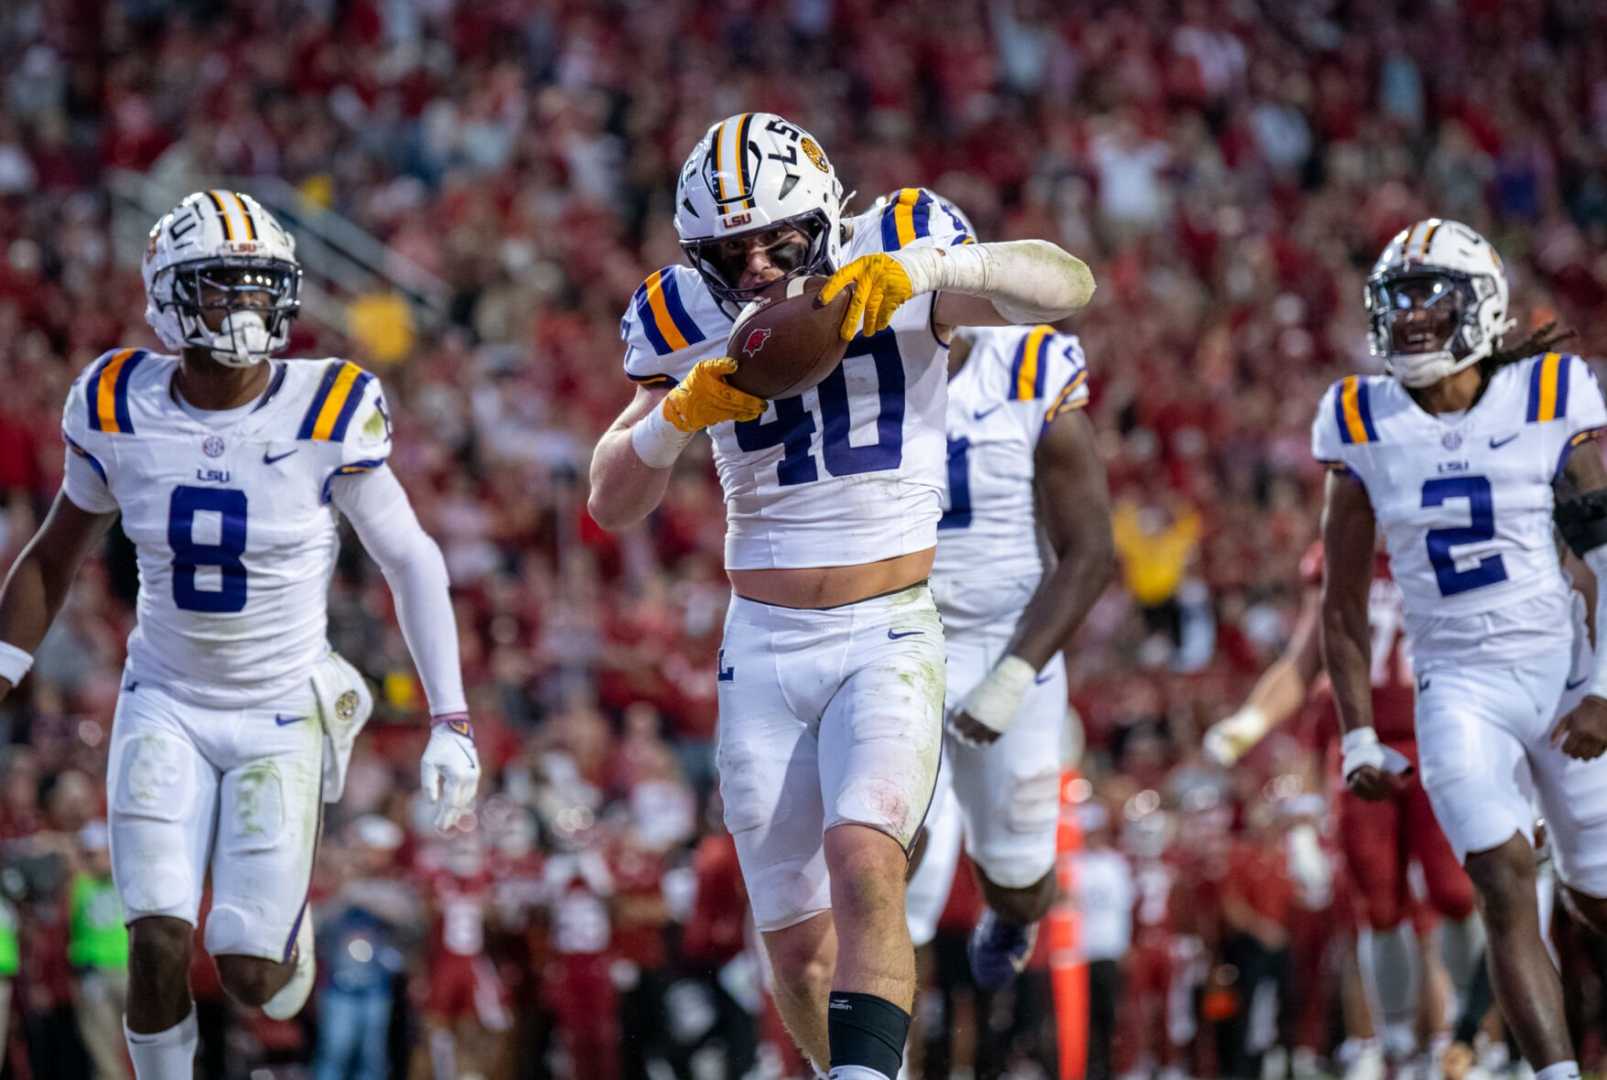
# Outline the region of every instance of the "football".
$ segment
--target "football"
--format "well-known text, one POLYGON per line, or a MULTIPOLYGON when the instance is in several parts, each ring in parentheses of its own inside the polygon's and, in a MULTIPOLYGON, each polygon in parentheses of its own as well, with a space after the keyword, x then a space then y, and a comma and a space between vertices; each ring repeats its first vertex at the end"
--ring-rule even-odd
POLYGON ((728 342, 728 354, 739 366, 727 379, 730 385, 758 397, 771 399, 795 395, 815 386, 841 363, 847 344, 838 333, 849 302, 847 289, 826 306, 817 305, 817 295, 827 279, 822 276, 796 277, 772 284, 740 313, 728 342))

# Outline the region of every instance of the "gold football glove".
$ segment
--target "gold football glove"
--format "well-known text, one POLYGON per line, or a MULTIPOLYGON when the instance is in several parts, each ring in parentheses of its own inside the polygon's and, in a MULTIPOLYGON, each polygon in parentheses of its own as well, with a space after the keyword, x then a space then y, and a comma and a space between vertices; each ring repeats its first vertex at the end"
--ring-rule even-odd
POLYGON ((829 278, 819 293, 819 303, 828 305, 848 286, 853 285, 853 292, 841 328, 842 340, 851 340, 860 328, 863 316, 863 334, 868 337, 877 333, 888 326, 896 309, 915 294, 909 273, 897 259, 885 252, 860 257, 839 270, 829 278))
POLYGON ((744 421, 757 419, 765 409, 765 401, 729 385, 724 378, 737 370, 737 362, 730 357, 701 360, 681 383, 667 395, 662 404, 663 416, 678 430, 689 435, 718 423, 731 420, 744 421))

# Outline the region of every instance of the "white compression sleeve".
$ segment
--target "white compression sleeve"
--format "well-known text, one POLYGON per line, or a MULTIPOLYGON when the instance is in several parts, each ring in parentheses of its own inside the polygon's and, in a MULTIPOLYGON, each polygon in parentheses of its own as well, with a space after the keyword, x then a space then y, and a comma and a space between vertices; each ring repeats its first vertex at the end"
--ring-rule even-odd
POLYGON ((394 596, 400 626, 425 690, 432 715, 467 711, 462 681, 458 637, 445 563, 438 546, 420 525, 403 488, 387 466, 374 471, 335 479, 332 490, 335 504, 352 523, 364 547, 380 567, 394 596))
POLYGON ((1096 288, 1093 276, 1086 263, 1044 239, 939 247, 919 247, 896 252, 892 256, 908 271, 915 294, 946 290, 988 298, 1000 316, 1018 324, 1053 322, 1067 317, 1087 304, 1096 288))

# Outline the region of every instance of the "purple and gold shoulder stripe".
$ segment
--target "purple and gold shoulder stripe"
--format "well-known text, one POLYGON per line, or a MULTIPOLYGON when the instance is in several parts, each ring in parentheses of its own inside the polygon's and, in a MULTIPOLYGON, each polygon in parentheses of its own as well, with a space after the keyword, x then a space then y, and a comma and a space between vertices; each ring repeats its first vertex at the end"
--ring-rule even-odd
POLYGON ((645 335, 657 355, 666 355, 704 341, 706 336, 689 313, 680 294, 675 267, 669 266, 653 272, 634 293, 633 304, 645 335))
POLYGON ((1351 375, 1341 380, 1336 389, 1334 400, 1336 420, 1342 442, 1346 444, 1364 444, 1377 443, 1379 439, 1371 413, 1368 382, 1359 376, 1351 375))
POLYGON ((373 376, 352 362, 336 360, 329 363, 305 415, 297 438, 338 442, 343 441, 348 427, 366 388, 373 376))
POLYGON ((113 434, 134 434, 129 404, 129 383, 134 371, 147 355, 143 349, 125 348, 108 353, 99 360, 88 379, 85 390, 88 425, 91 430, 113 434))

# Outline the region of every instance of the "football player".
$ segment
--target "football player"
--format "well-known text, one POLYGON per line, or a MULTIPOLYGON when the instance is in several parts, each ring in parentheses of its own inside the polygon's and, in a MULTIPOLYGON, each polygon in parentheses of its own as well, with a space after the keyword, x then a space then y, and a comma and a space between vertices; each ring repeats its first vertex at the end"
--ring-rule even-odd
MULTIPOLYGON (((1471 884, 1434 817, 1429 798, 1415 772, 1418 755, 1413 729, 1414 687, 1412 667, 1405 647, 1401 591, 1391 574, 1388 558, 1380 551, 1372 564, 1367 601, 1370 640, 1369 679, 1373 730, 1381 743, 1401 756, 1394 759, 1400 771, 1385 799, 1366 799, 1341 784, 1334 805, 1349 883, 1354 887, 1359 927, 1355 941, 1360 963, 1392 1059, 1403 1062, 1417 1047, 1415 1020, 1427 973, 1420 970, 1409 875, 1413 861, 1421 868, 1429 907, 1442 918, 1442 949, 1452 984, 1460 989, 1470 983, 1482 944, 1471 884)), ((1241 708, 1209 729, 1203 742, 1209 755, 1221 765, 1231 766, 1303 705, 1322 668, 1319 638, 1323 552, 1319 541, 1301 558, 1302 601, 1290 640, 1278 660, 1262 676, 1241 708)), ((1378 1046, 1363 1045, 1357 1075, 1369 1075, 1382 1067, 1378 1046)))
POLYGON ((1598 930, 1607 929, 1607 688, 1607 649, 1577 681, 1570 677, 1577 637, 1571 589, 1552 541, 1553 517, 1569 546, 1600 576, 1607 570, 1607 472, 1594 441, 1607 419, 1597 380, 1580 358, 1546 350, 1556 339, 1547 328, 1513 348, 1501 348, 1514 323, 1507 315, 1508 286, 1500 258, 1485 239, 1461 223, 1429 218, 1397 234, 1379 258, 1365 287, 1373 351, 1385 360, 1386 376, 1347 376, 1325 393, 1313 424, 1313 456, 1329 465, 1322 536, 1327 562, 1322 601, 1323 654, 1339 708, 1345 783, 1364 799, 1389 799, 1399 786, 1373 724, 1368 613, 1376 531, 1381 529, 1404 600, 1404 621, 1417 681, 1415 724, 1422 782, 1445 835, 1473 881, 1489 938, 1489 963, 1498 1000, 1521 1049, 1541 1080, 1576 1078, 1578 1069, 1565 1021, 1561 983, 1541 941, 1535 889, 1534 801, 1543 808, 1565 897, 1598 930))
POLYGON ((62 423, 68 448, 62 491, 0 590, 0 697, 23 678, 82 561, 118 517, 136 548, 140 574, 137 613, 109 749, 108 795, 113 875, 132 931, 126 1040, 139 1080, 190 1076, 198 1033, 186 975, 203 883, 210 874, 213 898, 204 938, 226 988, 240 1001, 283 1019, 300 1011, 314 983, 313 931, 306 904, 323 802, 339 798, 353 739, 373 705, 362 679, 326 642, 326 593, 338 548, 335 508, 347 517, 387 577, 433 716, 421 777, 443 828, 471 805, 480 770, 466 708, 444 561, 387 465, 392 435, 378 379, 346 360, 275 360, 298 310, 301 273, 291 236, 251 196, 215 190, 192 193, 153 227, 143 260, 148 322, 173 356, 130 347, 111 351, 83 370, 69 392, 62 423))
POLYGON ((726 567, 734 590, 719 662, 719 768, 725 816, 775 972, 777 1001, 795 1037, 814 1061, 840 1078, 897 1074, 915 986, 913 954, 903 916, 908 852, 931 797, 940 753, 944 691, 943 630, 928 587, 945 475, 946 352, 952 327, 1058 321, 1086 304, 1094 284, 1085 264, 1044 240, 970 245, 958 217, 924 189, 905 188, 881 207, 845 220, 841 185, 824 150, 806 131, 771 113, 743 113, 714 124, 687 159, 679 178, 674 222, 690 264, 657 269, 636 292, 622 322, 626 371, 641 387, 595 449, 589 509, 601 526, 617 530, 639 521, 660 502, 676 460, 698 432, 708 430, 727 505, 726 567), (849 344, 843 364, 812 390, 772 401, 759 400, 725 383, 736 362, 725 354, 733 317, 766 286, 791 275, 829 274, 820 302, 852 289, 841 330, 849 344))
POLYGON ((1024 968, 1033 951, 1037 926, 1055 896, 1054 865, 1062 754, 1069 714, 1063 648, 1115 573, 1107 484, 1094 430, 1083 407, 1089 399, 1086 362, 1077 338, 1043 326, 958 330, 949 352, 948 490, 932 584, 947 644, 947 768, 939 782, 952 784, 954 797, 932 821, 934 834, 909 889, 912 927, 927 939, 946 900, 959 845, 934 833, 963 827, 964 848, 977 868, 986 906, 967 949, 975 982, 985 990, 1001 990, 1024 968))

